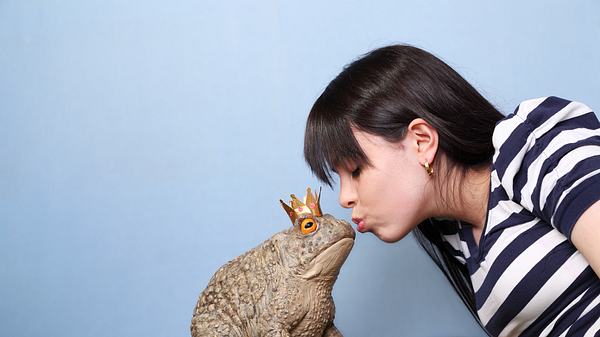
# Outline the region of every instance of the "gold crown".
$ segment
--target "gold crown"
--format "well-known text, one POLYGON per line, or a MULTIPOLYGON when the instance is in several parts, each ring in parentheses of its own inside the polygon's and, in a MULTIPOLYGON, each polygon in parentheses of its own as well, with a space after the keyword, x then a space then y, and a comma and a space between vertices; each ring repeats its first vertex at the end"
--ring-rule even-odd
POLYGON ((280 199, 280 202, 288 215, 293 224, 295 224, 297 219, 302 218, 309 216, 322 216, 322 214, 319 203, 320 196, 320 192, 314 195, 311 192, 310 187, 308 187, 306 196, 305 196, 303 201, 299 201, 294 194, 291 194, 291 207, 286 204, 280 199))

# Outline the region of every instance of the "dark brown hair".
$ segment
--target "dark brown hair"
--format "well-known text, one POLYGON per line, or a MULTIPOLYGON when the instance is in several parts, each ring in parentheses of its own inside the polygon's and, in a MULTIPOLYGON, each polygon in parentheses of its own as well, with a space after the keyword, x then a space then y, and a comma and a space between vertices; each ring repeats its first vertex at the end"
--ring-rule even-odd
MULTIPOLYGON (((504 116, 460 75, 440 59, 424 50, 408 45, 391 45, 371 51, 345 67, 337 77, 332 80, 313 105, 307 120, 304 144, 304 156, 313 173, 323 182, 332 187, 332 172, 335 166, 352 163, 360 167, 369 166, 370 162, 353 135, 352 128, 382 137, 390 142, 400 142, 405 136, 407 127, 413 119, 422 118, 437 130, 439 137, 436 167, 433 182, 444 203, 458 201, 445 199, 450 189, 460 188, 460 184, 469 170, 478 170, 491 165, 494 152, 492 136, 495 125, 504 116)), ((477 318, 472 287, 466 267, 455 259, 442 243, 442 236, 435 219, 428 219, 417 226, 413 232, 417 240, 446 276, 472 313, 477 318)))

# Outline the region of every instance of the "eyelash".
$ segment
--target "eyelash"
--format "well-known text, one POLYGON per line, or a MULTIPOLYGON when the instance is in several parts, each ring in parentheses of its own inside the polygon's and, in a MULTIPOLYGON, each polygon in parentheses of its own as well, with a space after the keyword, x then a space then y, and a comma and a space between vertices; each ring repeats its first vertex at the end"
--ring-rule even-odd
MULTIPOLYGON (((360 175, 361 169, 362 168, 358 167, 353 171, 351 173, 352 177, 358 177, 360 175)), ((339 175, 339 173, 334 169, 331 170, 334 172, 334 173, 339 175)))

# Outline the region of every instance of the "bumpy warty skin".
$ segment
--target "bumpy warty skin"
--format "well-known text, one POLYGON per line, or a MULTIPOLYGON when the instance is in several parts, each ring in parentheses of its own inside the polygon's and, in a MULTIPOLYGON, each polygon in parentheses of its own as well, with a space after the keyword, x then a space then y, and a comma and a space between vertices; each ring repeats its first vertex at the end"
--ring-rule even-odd
POLYGON ((278 233, 258 246, 222 266, 213 276, 197 302, 192 318, 191 331, 193 337, 259 337, 342 336, 333 324, 335 310, 331 291, 341 267, 353 246, 355 234, 351 226, 345 221, 336 219, 328 213, 315 219, 318 225, 317 230, 310 234, 301 234, 298 222, 286 230, 278 233))

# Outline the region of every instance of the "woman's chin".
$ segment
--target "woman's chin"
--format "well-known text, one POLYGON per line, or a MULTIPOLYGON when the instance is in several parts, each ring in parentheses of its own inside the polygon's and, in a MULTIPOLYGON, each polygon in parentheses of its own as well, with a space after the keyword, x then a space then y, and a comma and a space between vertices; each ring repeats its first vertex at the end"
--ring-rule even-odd
POLYGON ((389 235, 385 233, 381 234, 374 232, 372 233, 379 238, 381 240, 387 243, 394 243, 400 240, 404 236, 393 235, 389 235))
POLYGON ((399 241, 407 235, 407 233, 401 232, 390 232, 384 231, 372 230, 371 232, 377 237, 381 240, 387 243, 394 243, 399 241))

